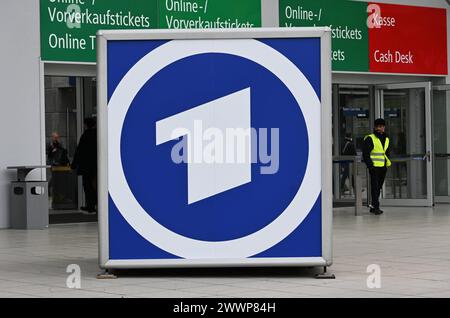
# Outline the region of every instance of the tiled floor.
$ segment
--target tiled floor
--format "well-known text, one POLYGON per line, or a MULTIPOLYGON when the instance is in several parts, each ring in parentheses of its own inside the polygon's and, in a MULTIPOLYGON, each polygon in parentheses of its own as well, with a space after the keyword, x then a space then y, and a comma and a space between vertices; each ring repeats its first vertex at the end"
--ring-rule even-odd
POLYGON ((337 280, 316 280, 312 277, 316 270, 306 269, 234 269, 212 270, 172 270, 134 271, 124 273, 116 280, 97 280, 95 275, 99 273, 97 265, 97 224, 63 225, 53 226, 43 231, 24 231, 0 230, 0 297, 288 297, 450 297, 450 205, 440 205, 433 209, 423 208, 385 208, 386 213, 380 217, 367 214, 357 217, 352 215, 352 209, 336 209, 334 221, 334 264, 330 269, 336 276, 337 280), (66 283, 68 276, 66 269, 69 264, 78 264, 81 269, 81 289, 68 289, 66 283), (371 289, 367 287, 367 268, 372 263, 381 267, 381 289, 371 289))

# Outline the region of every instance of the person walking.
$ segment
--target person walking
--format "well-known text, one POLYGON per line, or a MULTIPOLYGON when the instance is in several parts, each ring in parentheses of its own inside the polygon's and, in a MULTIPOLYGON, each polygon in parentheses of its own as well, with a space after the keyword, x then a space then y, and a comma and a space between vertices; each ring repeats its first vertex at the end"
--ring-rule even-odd
POLYGON ((380 215, 384 212, 380 208, 379 197, 386 177, 387 169, 391 166, 390 155, 390 141, 385 132, 385 120, 379 117, 374 124, 374 132, 366 137, 365 136, 363 148, 363 159, 369 171, 371 188, 371 199, 370 212, 376 215, 380 215))
POLYGON ((86 205, 85 207, 81 207, 81 210, 91 213, 95 213, 97 210, 97 137, 96 122, 95 118, 86 118, 84 121, 85 131, 82 135, 78 144, 71 167, 78 172, 76 173, 82 176, 83 188, 85 193, 86 205))
MULTIPOLYGON (((342 151, 342 155, 345 156, 356 156, 357 154, 355 146, 353 142, 353 139, 350 133, 347 133, 345 137, 345 143, 342 151)), ((346 180, 349 179, 350 173, 350 163, 346 162, 341 164, 342 170, 341 185, 341 190, 344 194, 350 190, 346 187, 346 180)), ((354 188, 354 175, 352 178, 351 187, 354 188)))

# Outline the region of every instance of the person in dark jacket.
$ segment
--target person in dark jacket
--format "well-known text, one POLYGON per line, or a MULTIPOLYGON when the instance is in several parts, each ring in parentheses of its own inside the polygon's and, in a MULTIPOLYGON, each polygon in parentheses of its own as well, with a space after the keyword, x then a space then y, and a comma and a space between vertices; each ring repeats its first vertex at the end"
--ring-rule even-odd
POLYGON ((363 160, 367 166, 370 175, 371 193, 371 199, 370 212, 376 215, 382 214, 383 212, 380 208, 379 197, 386 177, 387 169, 391 166, 390 155, 390 141, 385 132, 385 120, 380 118, 375 121, 373 134, 366 136, 364 140, 363 149, 363 160))
POLYGON ((76 170, 78 175, 81 175, 83 180, 83 187, 85 194, 86 202, 86 206, 80 209, 93 214, 97 209, 97 137, 96 122, 95 118, 86 118, 84 121, 85 131, 82 135, 75 153, 71 167, 76 170))
POLYGON ((66 166, 70 163, 69 162, 67 151, 63 146, 60 141, 60 137, 58 133, 54 132, 53 134, 52 132, 52 137, 51 142, 47 145, 46 149, 47 159, 47 164, 52 166, 66 166))
MULTIPOLYGON (((342 155, 345 156, 355 156, 357 155, 355 146, 353 142, 353 139, 350 133, 347 133, 345 137, 345 143, 342 151, 342 155)), ((341 191, 345 192, 346 190, 345 184, 347 179, 349 178, 350 172, 350 164, 346 162, 341 165, 342 167, 341 189, 341 191)), ((352 178, 352 187, 354 187, 354 178, 352 178)))
POLYGON ((53 167, 69 166, 70 162, 67 150, 63 146, 60 140, 60 136, 57 132, 53 132, 50 143, 47 144, 46 149, 47 161, 47 165, 50 165, 52 168, 52 170, 47 170, 48 187, 49 195, 54 198, 55 196, 53 192, 56 190, 53 186, 54 182, 53 175, 53 167))

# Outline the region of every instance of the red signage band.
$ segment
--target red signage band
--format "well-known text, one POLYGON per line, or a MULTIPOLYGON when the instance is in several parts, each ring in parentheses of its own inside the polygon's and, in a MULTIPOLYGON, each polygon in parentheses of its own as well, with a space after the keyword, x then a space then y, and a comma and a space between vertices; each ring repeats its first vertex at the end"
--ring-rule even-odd
POLYGON ((369 29, 369 62, 370 72, 448 75, 447 41, 447 14, 446 9, 378 3, 370 3, 368 23, 369 29))

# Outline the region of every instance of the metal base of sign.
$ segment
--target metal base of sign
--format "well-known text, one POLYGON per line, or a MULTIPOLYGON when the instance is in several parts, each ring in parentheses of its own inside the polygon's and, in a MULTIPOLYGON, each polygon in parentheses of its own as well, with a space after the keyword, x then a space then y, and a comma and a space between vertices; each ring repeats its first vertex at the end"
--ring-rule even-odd
POLYGON ((319 274, 317 274, 315 275, 315 279, 334 279, 336 278, 334 274, 327 273, 327 267, 324 267, 324 272, 319 274))
POLYGON ((103 271, 99 274, 98 274, 96 278, 99 279, 117 279, 118 277, 112 273, 113 272, 109 270, 105 270, 103 271))

